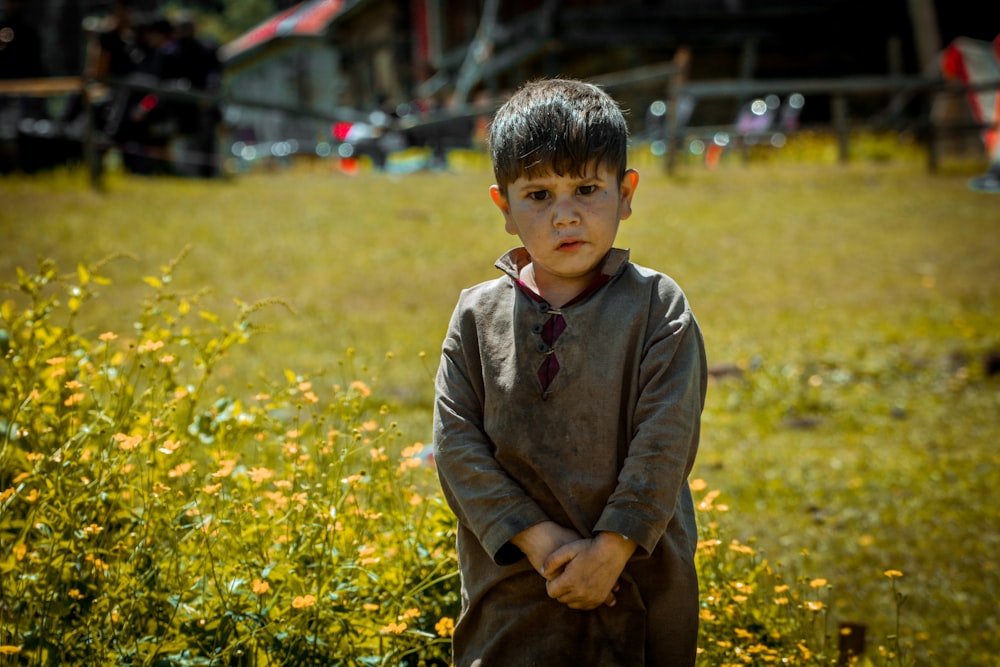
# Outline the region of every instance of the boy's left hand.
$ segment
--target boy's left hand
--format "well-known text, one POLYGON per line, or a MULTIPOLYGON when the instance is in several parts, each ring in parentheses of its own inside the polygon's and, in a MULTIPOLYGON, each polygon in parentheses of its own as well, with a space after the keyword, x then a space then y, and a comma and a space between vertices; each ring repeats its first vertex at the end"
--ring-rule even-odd
POLYGON ((594 609, 606 603, 611 607, 615 603, 613 592, 624 568, 636 547, 635 543, 620 535, 612 533, 600 533, 592 539, 583 539, 568 544, 555 551, 545 561, 544 570, 548 595, 574 609, 587 610, 594 609))

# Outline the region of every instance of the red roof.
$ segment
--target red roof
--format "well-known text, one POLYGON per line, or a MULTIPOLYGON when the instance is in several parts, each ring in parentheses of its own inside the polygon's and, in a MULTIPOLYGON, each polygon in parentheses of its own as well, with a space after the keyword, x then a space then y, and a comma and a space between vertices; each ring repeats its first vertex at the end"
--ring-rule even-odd
POLYGON ((224 62, 240 58, 273 40, 300 37, 322 37, 327 28, 340 12, 345 4, 345 0, 307 0, 277 14, 220 48, 219 55, 224 62))

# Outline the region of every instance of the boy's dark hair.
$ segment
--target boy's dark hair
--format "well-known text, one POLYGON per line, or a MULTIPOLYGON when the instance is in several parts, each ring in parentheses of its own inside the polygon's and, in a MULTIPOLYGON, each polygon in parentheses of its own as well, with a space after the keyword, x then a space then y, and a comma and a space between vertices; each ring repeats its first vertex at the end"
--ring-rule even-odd
POLYGON ((489 146, 497 185, 505 194, 509 185, 523 175, 533 176, 550 171, 558 175, 582 175, 589 164, 595 161, 605 164, 617 172, 619 181, 624 177, 627 163, 628 129, 623 113, 615 101, 597 86, 580 81, 564 79, 546 79, 526 83, 496 112, 490 127, 489 146))

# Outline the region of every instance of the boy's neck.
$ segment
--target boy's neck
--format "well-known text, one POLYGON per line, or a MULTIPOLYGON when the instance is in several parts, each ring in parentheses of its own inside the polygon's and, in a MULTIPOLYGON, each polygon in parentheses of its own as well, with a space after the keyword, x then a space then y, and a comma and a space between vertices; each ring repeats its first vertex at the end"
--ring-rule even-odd
POLYGON ((565 282, 561 281, 553 285, 539 284, 536 278, 532 262, 528 262, 519 269, 519 280, 541 297, 549 304, 555 308, 560 308, 571 301, 585 290, 593 280, 593 275, 571 282, 565 282))

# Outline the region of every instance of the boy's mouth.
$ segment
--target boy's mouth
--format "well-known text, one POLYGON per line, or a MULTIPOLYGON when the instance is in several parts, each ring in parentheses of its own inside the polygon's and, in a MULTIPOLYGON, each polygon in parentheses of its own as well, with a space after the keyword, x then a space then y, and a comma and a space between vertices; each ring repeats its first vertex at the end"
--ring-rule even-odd
POLYGON ((557 246, 557 251, 572 251, 581 247, 585 244, 582 240, 575 238, 561 240, 557 246))

